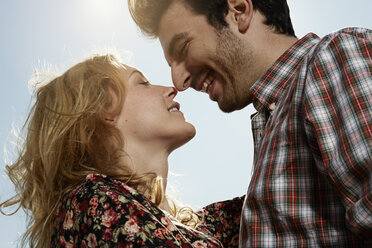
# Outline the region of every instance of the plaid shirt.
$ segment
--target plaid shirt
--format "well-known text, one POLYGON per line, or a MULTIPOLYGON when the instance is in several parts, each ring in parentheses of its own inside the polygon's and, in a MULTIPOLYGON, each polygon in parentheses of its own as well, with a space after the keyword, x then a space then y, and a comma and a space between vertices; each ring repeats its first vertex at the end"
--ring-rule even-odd
POLYGON ((252 116, 252 126, 255 148, 253 173, 243 208, 240 235, 240 247, 372 247, 371 239, 372 235, 372 31, 359 28, 348 28, 329 35, 322 39, 311 33, 299 40, 277 60, 264 76, 259 79, 251 89, 255 97, 254 105, 258 113, 252 116))

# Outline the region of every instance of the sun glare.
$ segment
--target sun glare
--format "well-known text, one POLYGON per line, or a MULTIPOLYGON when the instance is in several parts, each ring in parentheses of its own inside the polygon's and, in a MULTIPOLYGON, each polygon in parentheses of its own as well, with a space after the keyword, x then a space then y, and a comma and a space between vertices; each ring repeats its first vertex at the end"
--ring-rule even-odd
POLYGON ((86 14, 96 17, 107 17, 115 15, 120 11, 124 1, 120 0, 83 0, 83 7, 86 14))

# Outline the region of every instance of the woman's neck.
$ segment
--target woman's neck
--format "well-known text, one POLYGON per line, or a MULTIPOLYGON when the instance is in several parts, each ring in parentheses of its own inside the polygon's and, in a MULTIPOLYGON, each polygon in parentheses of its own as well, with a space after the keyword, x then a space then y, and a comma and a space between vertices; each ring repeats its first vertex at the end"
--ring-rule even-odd
POLYGON ((141 144, 135 145, 131 144, 124 148, 125 154, 123 157, 123 164, 125 165, 136 174, 155 173, 166 181, 168 174, 168 158, 170 153, 165 149, 159 147, 153 146, 148 146, 141 144))
POLYGON ((164 210, 169 213, 173 215, 172 212, 173 214, 173 211, 170 206, 168 201, 167 197, 164 197, 162 202, 160 203, 159 208, 163 210, 164 210))
MULTIPOLYGON (((168 173, 168 158, 170 153, 167 148, 161 148, 161 146, 158 146, 146 144, 135 144, 131 143, 127 143, 124 149, 126 153, 122 160, 122 163, 136 174, 155 173, 163 179, 163 187, 164 193, 166 192, 168 173)), ((164 196, 162 201, 159 205, 160 208, 168 212, 168 213, 172 213, 172 210, 166 197, 164 196)))

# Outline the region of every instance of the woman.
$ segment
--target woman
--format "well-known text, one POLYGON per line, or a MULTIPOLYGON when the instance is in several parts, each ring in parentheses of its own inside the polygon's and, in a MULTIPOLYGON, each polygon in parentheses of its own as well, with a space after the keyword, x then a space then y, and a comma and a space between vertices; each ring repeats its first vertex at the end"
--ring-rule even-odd
POLYGON ((23 238, 32 247, 207 247, 237 246, 237 242, 242 198, 211 204, 196 213, 189 208, 180 208, 170 203, 164 193, 167 185, 168 165, 168 157, 170 153, 190 140, 195 134, 195 128, 185 120, 178 103, 174 101, 177 91, 172 87, 151 85, 139 70, 123 64, 113 55, 93 57, 72 67, 61 76, 42 86, 36 91, 36 101, 28 117, 27 126, 27 134, 23 148, 16 162, 7 168, 9 176, 16 186, 18 195, 14 198, 2 204, 1 207, 17 204, 30 212, 30 224, 23 238))

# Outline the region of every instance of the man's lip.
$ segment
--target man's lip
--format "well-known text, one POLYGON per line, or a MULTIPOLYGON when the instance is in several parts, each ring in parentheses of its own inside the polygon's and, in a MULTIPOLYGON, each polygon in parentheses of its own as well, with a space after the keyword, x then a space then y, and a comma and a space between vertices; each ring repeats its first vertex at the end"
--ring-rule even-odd
POLYGON ((207 92, 211 100, 216 101, 218 100, 216 99, 218 99, 216 95, 212 94, 214 93, 215 83, 215 78, 211 83, 208 89, 208 92, 207 92))
POLYGON ((197 91, 201 91, 203 87, 203 84, 209 76, 211 74, 212 70, 207 71, 204 75, 204 77, 202 77, 202 80, 198 82, 198 85, 197 83, 195 88, 197 91))

